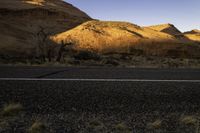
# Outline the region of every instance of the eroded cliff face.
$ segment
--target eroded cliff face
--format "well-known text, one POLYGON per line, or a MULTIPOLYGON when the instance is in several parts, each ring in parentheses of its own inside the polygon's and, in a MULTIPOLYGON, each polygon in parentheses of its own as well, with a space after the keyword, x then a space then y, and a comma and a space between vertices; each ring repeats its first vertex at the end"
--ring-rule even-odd
POLYGON ((47 34, 51 35, 60 33, 73 28, 91 19, 87 14, 81 11, 77 8, 71 5, 60 0, 44 0, 40 1, 32 0, 8 0, 4 1, 0 1, 0 31, 1 29, 0 36, 0 55, 20 56, 25 55, 29 55, 34 54, 30 51, 36 47, 38 40, 37 35, 43 28, 47 34))

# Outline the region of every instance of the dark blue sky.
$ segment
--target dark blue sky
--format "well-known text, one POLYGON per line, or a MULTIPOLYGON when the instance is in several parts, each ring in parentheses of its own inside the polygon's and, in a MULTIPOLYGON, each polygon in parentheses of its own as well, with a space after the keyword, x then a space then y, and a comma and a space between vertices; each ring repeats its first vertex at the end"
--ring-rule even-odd
POLYGON ((200 0, 64 0, 72 4, 80 9, 84 11, 93 18, 99 19, 102 20, 109 20, 126 21, 134 23, 143 26, 151 25, 155 24, 170 23, 174 24, 176 27, 183 31, 185 31, 193 29, 200 29, 200 0))

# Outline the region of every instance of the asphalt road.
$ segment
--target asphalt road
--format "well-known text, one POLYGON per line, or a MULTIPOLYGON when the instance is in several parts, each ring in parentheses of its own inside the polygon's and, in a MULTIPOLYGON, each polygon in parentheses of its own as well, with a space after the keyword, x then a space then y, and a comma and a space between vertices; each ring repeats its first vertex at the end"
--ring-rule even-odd
POLYGON ((66 67, 68 68, 62 67, 0 67, 0 78, 55 78, 80 79, 147 79, 168 80, 200 80, 200 69, 147 69, 143 68, 139 69, 129 68, 117 68, 107 67, 109 68, 101 67, 78 67, 80 68, 72 67, 66 67))
MULTIPOLYGON (((163 131, 178 132, 186 133, 188 127, 181 127, 178 121, 183 114, 197 115, 200 111, 200 69, 145 69, 117 68, 72 68, 38 67, 0 67, 0 107, 2 107, 6 104, 11 103, 20 103, 25 107, 26 114, 22 123, 25 125, 29 123, 33 116, 38 115, 42 118, 46 119, 51 125, 52 130, 56 132, 66 132, 87 133, 90 131, 87 129, 88 123, 91 119, 97 118, 104 122, 104 132, 114 132, 113 124, 120 122, 128 124, 131 129, 139 133, 149 132, 147 126, 148 122, 151 122, 156 119, 161 119, 165 120, 162 127, 163 131)), ((12 133, 16 128, 18 132, 23 132, 20 123, 18 129, 13 122, 13 127, 7 131, 12 133)), ((193 132, 197 128, 190 128, 189 133, 193 132)))
POLYGON ((74 68, 28 67, 0 67, 0 105, 11 102, 19 102, 26 105, 27 109, 40 111, 43 112, 60 112, 73 109, 79 110, 94 111, 149 111, 161 110, 166 111, 196 111, 200 110, 200 70, 196 69, 142 69, 120 68, 74 68), (86 80, 83 79, 94 79, 94 81, 86 80), (187 82, 189 81, 196 81, 194 82, 187 82), (138 79, 135 82, 134 79, 138 79), (158 82, 150 81, 154 80, 158 82), (170 80, 165 82, 164 80, 170 80), (173 82, 177 80, 179 82, 173 82), (20 78, 24 79, 18 80, 20 78))

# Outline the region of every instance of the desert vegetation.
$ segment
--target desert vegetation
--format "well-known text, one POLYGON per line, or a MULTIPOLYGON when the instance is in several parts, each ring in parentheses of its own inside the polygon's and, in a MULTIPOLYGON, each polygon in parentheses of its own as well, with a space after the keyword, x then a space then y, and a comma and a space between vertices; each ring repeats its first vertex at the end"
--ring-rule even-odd
POLYGON ((2 110, 1 115, 6 116, 14 116, 18 114, 23 110, 23 106, 20 104, 16 104, 12 103, 12 104, 5 105, 2 110))
POLYGON ((24 66, 24 65, 31 66, 81 66, 112 66, 123 67, 127 67, 140 68, 138 67, 147 68, 199 68, 200 66, 200 60, 198 59, 178 58, 169 57, 145 56, 134 56, 131 54, 122 54, 124 53, 118 54, 114 53, 110 54, 102 55, 91 52, 83 51, 79 51, 81 52, 76 52, 71 55, 63 56, 60 61, 56 61, 56 58, 53 58, 51 62, 47 61, 45 62, 41 62, 41 59, 27 60, 13 60, 8 61, 4 59, 1 59, 1 63, 9 65, 24 66), (82 55, 87 55, 83 57, 82 55))
POLYGON ((74 44, 72 43, 66 43, 62 42, 61 45, 57 45, 49 39, 49 38, 51 34, 48 30, 50 28, 45 28, 41 26, 40 28, 39 26, 39 31, 37 32, 35 36, 37 41, 36 46, 34 50, 35 50, 33 55, 35 55, 36 56, 32 58, 34 58, 40 60, 41 63, 56 61, 59 62, 61 61, 65 52, 70 50, 72 50, 68 48, 72 45, 74 44))
POLYGON ((28 130, 29 133, 45 133, 46 131, 45 132, 46 128, 46 127, 45 123, 42 122, 37 120, 37 121, 34 122, 28 130))

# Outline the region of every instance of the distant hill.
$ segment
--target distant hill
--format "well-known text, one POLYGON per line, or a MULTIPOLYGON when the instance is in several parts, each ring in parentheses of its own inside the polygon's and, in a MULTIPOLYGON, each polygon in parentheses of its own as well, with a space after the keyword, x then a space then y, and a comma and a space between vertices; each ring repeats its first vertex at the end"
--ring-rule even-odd
POLYGON ((186 42, 190 43, 192 41, 184 35, 181 31, 172 24, 159 24, 161 25, 157 25, 149 26, 149 28, 150 28, 157 31, 163 32, 169 34, 173 36, 184 43, 186 42))
POLYGON ((183 33, 186 34, 200 34, 200 30, 196 29, 183 33))
POLYGON ((184 33, 185 36, 189 38, 189 39, 200 43, 200 30, 196 30, 198 29, 190 31, 184 33))
POLYGON ((161 25, 156 25, 150 26, 148 27, 157 31, 163 32, 171 35, 175 35, 182 34, 181 31, 180 31, 172 24, 159 24, 161 25))

